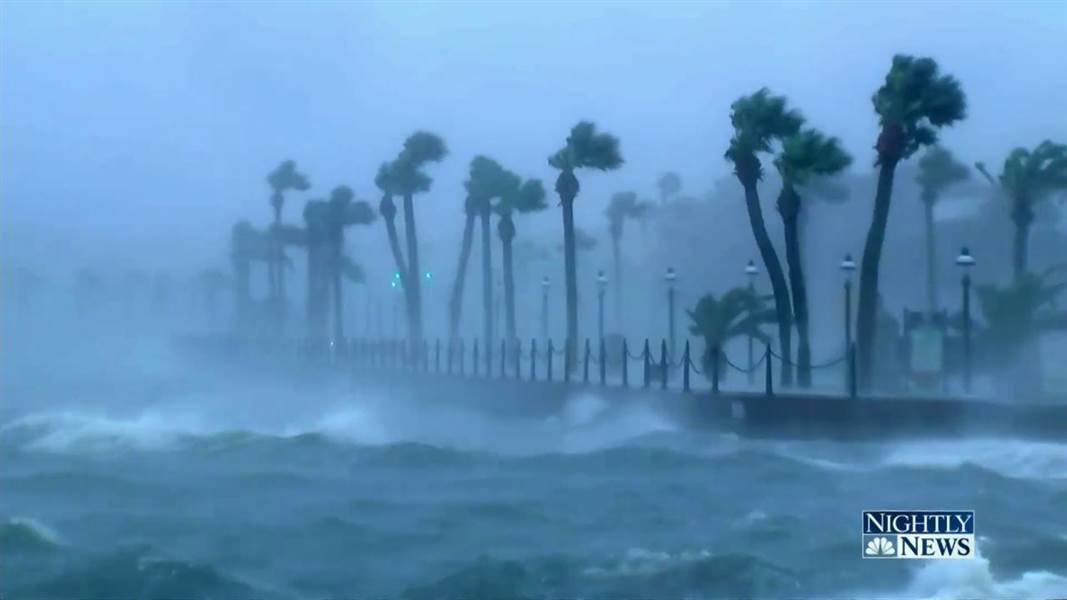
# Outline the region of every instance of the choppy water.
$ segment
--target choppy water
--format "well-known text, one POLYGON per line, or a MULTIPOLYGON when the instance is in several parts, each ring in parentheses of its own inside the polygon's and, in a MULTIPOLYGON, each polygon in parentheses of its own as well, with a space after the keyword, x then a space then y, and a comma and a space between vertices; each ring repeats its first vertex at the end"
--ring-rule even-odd
POLYGON ((117 367, 103 376, 82 374, 44 387, 9 384, 4 390, 27 401, 8 404, 0 432, 0 595, 6 598, 122 597, 307 598, 345 597, 469 598, 542 597, 719 597, 1044 598, 1067 596, 1067 445, 990 439, 882 444, 755 441, 728 435, 680 431, 650 410, 612 411, 606 398, 577 393, 560 416, 535 420, 494 419, 418 399, 375 397, 342 380, 282 383, 254 371, 190 380, 186 369, 139 370, 136 378, 117 367), (954 508, 975 509, 980 559, 968 561, 865 561, 860 558, 859 512, 865 508, 954 508))

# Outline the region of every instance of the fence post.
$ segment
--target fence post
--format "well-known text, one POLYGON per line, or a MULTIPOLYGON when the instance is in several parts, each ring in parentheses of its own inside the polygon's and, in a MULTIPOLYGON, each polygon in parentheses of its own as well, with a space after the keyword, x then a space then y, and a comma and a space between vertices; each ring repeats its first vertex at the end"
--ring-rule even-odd
POLYGON ((585 339, 583 374, 583 383, 588 385, 589 379, 589 367, 591 352, 591 346, 589 338, 585 339))
POLYGON ((536 381, 537 348, 536 342, 536 338, 532 338, 530 346, 530 376, 529 378, 531 382, 536 381))
POLYGON ((622 384, 623 388, 628 388, 628 382, 628 344, 625 338, 622 339, 622 368, 621 372, 622 378, 622 384))
POLYGON ((601 336, 599 346, 599 377, 601 386, 606 385, 606 347, 604 338, 601 336))
POLYGON ((501 379, 506 379, 506 340, 502 338, 500 346, 500 375, 501 379))
POLYGON ((720 348, 716 345, 708 351, 711 353, 712 389, 713 394, 718 394, 720 390, 719 385, 720 376, 721 354, 720 348))
POLYGON ((685 344, 683 356, 684 369, 683 372, 683 391, 687 393, 690 391, 690 341, 687 339, 685 344))
POLYGON ((465 339, 461 338, 459 342, 459 350, 460 354, 459 365, 459 375, 464 377, 465 373, 465 339))
POLYGON ((565 342, 564 355, 565 364, 564 365, 564 383, 569 384, 571 379, 571 368, 574 358, 571 354, 575 341, 567 338, 565 342))
POLYGON ((650 347, 648 338, 645 338, 642 355, 643 359, 643 388, 647 390, 650 386, 650 347))
POLYGON ((472 353, 473 373, 474 377, 477 378, 479 371, 479 349, 478 340, 476 337, 474 340, 472 353))
POLYGON ((665 339, 661 341, 661 351, 660 355, 661 371, 661 390, 667 390, 668 371, 669 367, 667 353, 667 343, 665 339))
POLYGON ((765 351, 766 370, 765 381, 765 392, 767 396, 773 396, 773 378, 772 359, 770 345, 767 343, 765 351))
POLYGON ((553 378, 554 348, 552 339, 548 339, 547 356, 547 381, 552 382, 553 378))
POLYGON ((855 342, 851 342, 847 351, 847 364, 848 376, 847 378, 849 398, 854 399, 857 397, 856 363, 856 349, 855 342))

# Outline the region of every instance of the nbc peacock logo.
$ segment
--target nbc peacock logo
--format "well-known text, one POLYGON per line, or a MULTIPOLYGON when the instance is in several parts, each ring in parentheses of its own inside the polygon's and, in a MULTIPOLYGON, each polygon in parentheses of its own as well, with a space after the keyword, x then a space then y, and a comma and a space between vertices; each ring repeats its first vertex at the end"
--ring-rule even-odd
POLYGON ((896 555, 896 548, 893 540, 888 537, 881 536, 870 537, 867 541, 864 551, 865 555, 871 557, 890 557, 896 555))

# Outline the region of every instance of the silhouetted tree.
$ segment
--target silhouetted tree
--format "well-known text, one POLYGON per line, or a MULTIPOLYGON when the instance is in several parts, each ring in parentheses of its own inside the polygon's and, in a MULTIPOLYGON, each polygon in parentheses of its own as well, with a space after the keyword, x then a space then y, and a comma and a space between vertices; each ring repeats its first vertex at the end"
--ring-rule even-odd
POLYGON ((924 209, 926 269, 926 289, 928 313, 932 314, 938 310, 937 293, 937 279, 936 234, 933 217, 934 207, 941 193, 951 186, 967 179, 969 175, 967 167, 957 161, 951 152, 939 145, 930 146, 918 162, 919 171, 915 179, 921 189, 921 199, 924 209))
POLYGON ((864 389, 870 388, 875 343, 880 261, 887 227, 896 164, 912 155, 922 147, 934 144, 937 140, 936 129, 949 125, 965 117, 966 102, 958 81, 950 76, 941 74, 934 59, 895 55, 884 83, 873 95, 872 102, 879 119, 880 132, 875 148, 877 153, 878 181, 872 221, 866 239, 861 266, 857 319, 858 383, 864 389))
POLYGON ((773 141, 797 135, 803 120, 799 113, 786 107, 786 98, 772 95, 768 89, 764 88, 749 96, 741 97, 731 105, 731 122, 735 131, 724 157, 734 164, 736 176, 744 188, 747 212, 755 239, 772 285, 778 322, 780 350, 782 357, 781 380, 783 385, 790 385, 793 379, 791 333, 793 317, 788 286, 776 252, 767 231, 759 200, 758 183, 762 178, 762 167, 758 154, 771 151, 773 141))
POLYGON ((775 165, 782 179, 782 188, 778 199, 777 208, 783 221, 786 256, 788 266, 793 313, 798 335, 797 358, 797 378, 800 386, 808 388, 811 384, 811 354, 808 297, 803 265, 800 225, 803 203, 797 188, 807 183, 813 176, 829 176, 840 172, 851 163, 851 157, 841 148, 839 140, 834 137, 827 137, 817 130, 808 128, 784 139, 781 151, 775 160, 775 165))
POLYGON ((284 204, 284 193, 290 190, 303 191, 309 189, 309 183, 305 175, 298 171, 294 161, 286 160, 281 163, 268 175, 267 180, 272 191, 270 200, 273 211, 273 223, 270 252, 270 259, 268 265, 269 296, 279 319, 283 318, 285 311, 285 270, 283 254, 283 245, 274 231, 282 225, 282 211, 284 204))
POLYGON ((330 270, 329 259, 331 250, 329 236, 329 204, 321 198, 307 201, 303 210, 305 245, 307 262, 306 269, 307 284, 306 295, 306 311, 309 338, 317 343, 324 343, 326 338, 328 291, 330 287, 330 270))
POLYGON ((477 156, 471 161, 468 179, 464 183, 467 194, 466 206, 470 230, 465 228, 459 266, 453 287, 450 308, 450 319, 454 319, 454 323, 450 323, 450 334, 454 340, 458 332, 458 325, 462 302, 462 295, 466 272, 466 264, 469 258, 474 218, 480 220, 483 296, 483 343, 488 347, 494 343, 493 323, 494 324, 492 289, 492 264, 490 218, 493 208, 493 200, 500 197, 503 192, 506 178, 505 171, 496 161, 483 156, 477 156))
POLYGON ((567 318, 567 340, 572 358, 576 357, 578 330, 577 313, 578 309, 576 247, 573 205, 580 188, 579 182, 574 173, 577 168, 589 168, 603 170, 614 170, 624 163, 619 150, 619 140, 610 134, 598 133, 593 122, 582 121, 573 127, 564 147, 548 158, 549 165, 561 171, 554 187, 560 198, 563 216, 567 318))
POLYGON ((672 172, 665 172, 657 181, 657 186, 660 196, 660 205, 665 204, 675 195, 681 191, 682 184, 680 176, 676 173, 672 172))
POLYGON ((687 311, 691 321, 690 332, 703 338, 705 346, 702 362, 705 374, 710 381, 714 365, 713 360, 718 350, 720 380, 725 378, 726 368, 724 347, 733 338, 750 336, 765 343, 770 343, 770 337, 762 331, 761 325, 774 322, 776 318, 775 311, 767 307, 763 299, 748 287, 737 287, 729 290, 717 299, 713 294, 706 294, 700 298, 694 309, 687 311))
POLYGON ((979 171, 1006 194, 1012 203, 1011 217, 1015 227, 1015 235, 1013 245, 1013 265, 1014 275, 1017 279, 1027 272, 1029 265, 1029 240, 1030 230, 1035 218, 1035 206, 1059 192, 1067 189, 1067 145, 1059 144, 1045 140, 1032 151, 1022 148, 1015 148, 1005 160, 998 182, 994 180, 982 163, 975 164, 979 171))
POLYGON ((548 206, 545 202, 545 190, 540 180, 534 179, 523 181, 516 175, 505 172, 500 198, 495 209, 499 216, 498 232, 502 245, 502 269, 504 284, 506 326, 509 343, 517 342, 517 331, 515 313, 515 288, 512 244, 516 234, 514 222, 514 213, 527 213, 544 210, 548 206))
POLYGON ((362 281, 362 270, 344 255, 345 229, 353 225, 366 225, 372 223, 375 217, 373 210, 369 204, 363 201, 353 201, 353 194, 350 188, 342 185, 334 188, 326 205, 325 218, 325 232, 330 254, 329 262, 332 290, 334 341, 339 344, 344 342, 343 311, 344 306, 342 276, 346 276, 349 280, 362 281))
MULTIPOLYGON (((616 193, 612 196, 609 205, 605 210, 605 214, 609 222, 609 231, 612 245, 613 267, 614 280, 613 285, 615 300, 616 327, 621 333, 622 325, 621 320, 624 312, 622 288, 621 244, 625 219, 643 219, 650 209, 650 204, 638 201, 636 193, 627 191, 616 193)), ((665 186, 664 182, 677 181, 677 176, 671 172, 660 178, 661 192, 665 186)))

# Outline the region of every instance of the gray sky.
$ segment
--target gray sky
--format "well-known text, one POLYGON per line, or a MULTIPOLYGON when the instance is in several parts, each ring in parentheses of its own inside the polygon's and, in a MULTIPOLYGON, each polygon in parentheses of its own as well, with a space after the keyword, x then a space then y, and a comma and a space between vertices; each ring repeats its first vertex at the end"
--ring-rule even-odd
MULTIPOLYGON (((885 3, 441 3, 249 2, 1 3, 0 14, 0 247, 4 263, 57 263, 75 266, 118 253, 125 265, 155 267, 222 263, 230 223, 243 216, 261 224, 269 218, 265 174, 283 158, 294 158, 311 178, 315 195, 346 182, 363 198, 377 200, 372 178, 378 163, 394 157, 404 137, 419 127, 443 135, 452 151, 444 164, 431 168, 435 189, 419 201, 421 228, 429 243, 456 237, 461 228, 462 182, 471 157, 483 152, 523 175, 554 179, 545 157, 561 145, 571 124, 585 117, 620 137, 627 165, 617 173, 583 175, 578 224, 601 229, 600 212, 610 192, 631 188, 651 196, 655 177, 668 167, 679 171, 693 194, 729 172, 721 156, 730 133, 727 107, 733 100, 764 85, 789 97, 817 128, 841 137, 862 170, 870 167, 877 123, 869 100, 897 51, 931 56, 963 82, 971 116, 942 137, 964 160, 984 159, 997 166, 1011 147, 1067 137, 1067 2, 885 3)), ((539 229, 559 228, 557 209, 536 217, 539 229)), ((450 274, 454 250, 430 259, 450 274)), ((294 196, 285 210, 296 221, 305 196, 294 196)), ((365 234, 385 244, 379 224, 365 234)))

